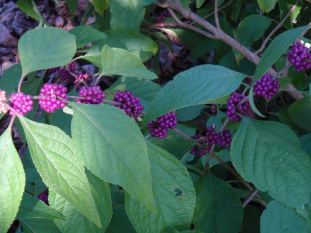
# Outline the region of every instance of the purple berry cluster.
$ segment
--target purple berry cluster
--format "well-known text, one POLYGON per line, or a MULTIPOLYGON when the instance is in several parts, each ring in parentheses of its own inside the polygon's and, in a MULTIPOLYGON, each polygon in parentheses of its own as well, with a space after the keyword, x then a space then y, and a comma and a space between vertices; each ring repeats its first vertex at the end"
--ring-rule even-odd
POLYGON ((49 113, 53 113, 56 109, 64 108, 66 105, 65 101, 59 99, 56 97, 60 97, 66 99, 67 99, 67 88, 60 84, 56 84, 46 83, 43 87, 40 92, 40 96, 46 96, 46 97, 39 99, 39 104, 45 111, 49 113))
POLYGON ((167 137, 167 133, 169 128, 172 129, 174 129, 177 123, 177 118, 176 113, 172 112, 170 112, 160 117, 155 120, 151 121, 148 125, 149 130, 152 137, 156 137, 162 139, 166 137, 167 137))
POLYGON ((113 100, 119 103, 122 103, 122 105, 115 106, 117 107, 124 110, 126 114, 133 118, 133 119, 137 119, 137 115, 142 114, 142 110, 145 108, 141 105, 140 98, 134 96, 130 91, 127 90, 123 92, 117 91, 115 96, 113 100))
POLYGON ((47 189, 45 190, 41 193, 38 195, 38 198, 44 202, 48 205, 49 205, 48 198, 48 190, 47 189))
POLYGON ((83 97, 86 99, 76 99, 77 104, 78 103, 91 104, 100 104, 106 96, 102 91, 101 92, 100 86, 88 87, 82 86, 79 92, 79 97, 83 97))
POLYGON ((272 75, 265 73, 254 85, 254 93, 269 99, 270 100, 277 94, 278 90, 280 87, 277 80, 272 80, 272 75))
POLYGON ((212 145, 217 144, 218 144, 222 147, 230 147, 230 146, 232 139, 232 135, 231 135, 229 130, 225 130, 221 133, 217 133, 215 130, 215 125, 210 126, 212 127, 207 127, 205 132, 202 134, 196 134, 190 138, 197 139, 201 139, 197 142, 205 147, 205 149, 200 148, 196 146, 192 149, 190 153, 194 155, 196 154, 200 157, 207 154, 208 150, 210 150, 212 145))
POLYGON ((87 73, 85 74, 79 74, 75 76, 75 79, 74 84, 76 87, 80 87, 84 81, 87 84, 91 84, 92 82, 91 76, 87 73))
MULTIPOLYGON (((21 115, 25 115, 28 112, 32 110, 33 110, 33 102, 30 95, 24 95, 24 93, 20 92, 15 94, 14 93, 11 97, 10 102, 11 107, 18 113, 21 115)), ((10 114, 13 115, 14 115, 14 111, 10 110, 10 114)))
POLYGON ((216 115, 217 113, 217 106, 214 104, 213 103, 209 109, 209 113, 212 115, 216 115))
POLYGON ((6 96, 6 92, 5 91, 1 91, 1 88, 0 90, 0 114, 3 113, 5 113, 9 110, 7 105, 5 103, 6 99, 7 100, 6 96))
POLYGON ((229 118, 229 120, 234 121, 236 122, 241 121, 242 117, 236 114, 239 113, 245 116, 250 106, 250 104, 248 100, 244 103, 240 105, 237 106, 237 105, 240 101, 246 97, 247 96, 242 96, 242 95, 235 92, 234 92, 227 101, 227 111, 226 113, 229 118))
POLYGON ((292 43, 290 51, 287 54, 289 63, 290 62, 295 67, 297 72, 304 71, 302 70, 307 70, 311 68, 311 53, 308 53, 308 48, 300 42, 297 42, 293 44, 292 43))
POLYGON ((69 81, 69 80, 71 76, 72 75, 68 72, 73 72, 75 71, 76 65, 73 63, 72 63, 68 65, 66 70, 66 68, 64 68, 60 69, 59 72, 59 76, 62 80, 69 81))
POLYGON ((50 74, 51 73, 54 73, 61 69, 61 66, 53 68, 52 68, 48 70, 50 74))

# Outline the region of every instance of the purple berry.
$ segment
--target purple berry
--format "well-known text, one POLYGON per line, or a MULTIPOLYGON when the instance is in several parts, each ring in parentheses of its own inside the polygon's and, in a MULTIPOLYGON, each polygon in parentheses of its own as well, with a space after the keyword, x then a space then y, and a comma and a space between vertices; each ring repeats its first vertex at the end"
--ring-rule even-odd
POLYGON ((210 111, 208 112, 212 115, 216 115, 217 113, 217 106, 215 104, 211 104, 211 106, 208 111, 210 111))
POLYGON ((44 98, 39 99, 39 104, 45 111, 49 113, 53 113, 56 109, 64 108, 66 105, 65 101, 59 99, 56 97, 60 97, 64 99, 67 99, 67 88, 60 84, 56 84, 46 83, 41 90, 40 93, 41 96, 47 96, 44 98))
POLYGON ((156 137, 162 139, 166 137, 167 137, 167 133, 169 128, 172 129, 174 129, 177 123, 177 120, 176 113, 172 112, 170 112, 166 114, 150 122, 149 122, 148 126, 150 133, 152 137, 156 137))
POLYGON ((91 84, 92 82, 91 76, 90 75, 86 73, 87 74, 79 74, 75 76, 75 78, 74 85, 78 88, 82 86, 82 82, 85 82, 87 84, 91 84))
POLYGON ((69 80, 71 76, 71 74, 65 69, 60 69, 59 72, 59 76, 62 80, 69 81, 69 80))
POLYGON ((48 196, 49 194, 47 189, 45 190, 41 193, 38 195, 38 198, 44 202, 48 205, 49 205, 48 198, 48 196))
POLYGON ((269 99, 270 100, 276 95, 278 90, 280 87, 277 80, 272 80, 272 76, 271 75, 266 73, 254 84, 254 93, 255 93, 269 99))
POLYGON ((307 70, 311 68, 311 53, 308 53, 308 49, 305 45, 300 42, 297 42, 293 44, 292 43, 290 51, 287 54, 289 63, 290 62, 295 67, 297 72, 304 71, 302 70, 307 70))
POLYGON ((238 122, 239 121, 242 119, 241 116, 237 115, 237 113, 241 113, 240 114, 245 116, 250 106, 248 99, 244 104, 238 106, 237 105, 241 100, 245 98, 247 96, 242 96, 242 95, 235 92, 234 92, 227 101, 227 107, 228 111, 226 113, 229 118, 229 120, 238 122), (236 107, 237 106, 237 109, 236 107))
POLYGON ((76 67, 75 63, 70 63, 72 64, 69 64, 67 68, 68 72, 74 72, 76 67))
POLYGON ((47 71, 50 73, 54 73, 61 69, 61 66, 53 68, 52 68, 47 71))
POLYGON ((78 103, 91 104, 100 104, 106 96, 102 91, 101 92, 100 86, 88 87, 82 86, 79 92, 79 97, 83 97, 86 99, 80 100, 81 99, 76 99, 77 104, 78 103))
POLYGON ((133 118, 133 119, 137 119, 138 114, 142 114, 142 110, 145 108, 141 105, 140 99, 139 98, 134 96, 130 91, 127 90, 123 92, 117 91, 115 96, 113 100, 117 102, 122 103, 122 105, 114 105, 117 107, 124 110, 126 114, 133 118))
MULTIPOLYGON (((13 94, 11 97, 10 104, 13 109, 18 113, 21 115, 25 115, 26 114, 30 111, 33 110, 33 102, 30 95, 26 95, 25 97, 24 93, 20 92, 19 93, 13 94)), ((11 109, 10 114, 13 115, 14 115, 14 113, 11 109)))

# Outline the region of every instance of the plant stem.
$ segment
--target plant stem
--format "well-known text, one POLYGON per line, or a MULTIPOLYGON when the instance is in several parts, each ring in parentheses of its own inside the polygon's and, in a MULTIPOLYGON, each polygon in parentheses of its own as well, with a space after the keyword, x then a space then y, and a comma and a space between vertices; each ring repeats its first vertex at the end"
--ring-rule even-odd
POLYGON ((252 201, 258 192, 258 191, 256 188, 247 199, 243 202, 242 207, 245 208, 248 203, 252 201))

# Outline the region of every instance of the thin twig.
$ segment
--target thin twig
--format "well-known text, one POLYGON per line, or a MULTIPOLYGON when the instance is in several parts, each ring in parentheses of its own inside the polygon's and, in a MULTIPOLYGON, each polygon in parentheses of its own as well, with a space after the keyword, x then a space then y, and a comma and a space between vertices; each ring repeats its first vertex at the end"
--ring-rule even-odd
POLYGON ((214 2, 214 6, 215 18, 216 28, 219 30, 221 30, 219 22, 218 13, 218 0, 215 0, 214 2))
POLYGON ((93 87, 94 85, 95 87, 103 75, 99 75, 94 83, 93 87))
POLYGON ((252 201, 258 192, 258 191, 256 188, 247 199, 243 202, 242 207, 245 208, 248 203, 252 201))
MULTIPOLYGON (((218 8, 218 12, 223 9, 229 6, 232 2, 232 0, 230 0, 226 5, 220 8, 218 8)), ((212 12, 207 15, 201 18, 206 19, 211 16, 215 14, 215 11, 212 12)), ((196 22, 192 22, 191 25, 192 25, 196 22)))
POLYGON ((297 7, 298 1, 291 7, 291 8, 287 14, 283 19, 271 32, 264 41, 260 48, 261 49, 259 49, 254 53, 257 54, 258 54, 264 50, 266 45, 274 33, 283 25, 286 20, 295 9, 297 7))

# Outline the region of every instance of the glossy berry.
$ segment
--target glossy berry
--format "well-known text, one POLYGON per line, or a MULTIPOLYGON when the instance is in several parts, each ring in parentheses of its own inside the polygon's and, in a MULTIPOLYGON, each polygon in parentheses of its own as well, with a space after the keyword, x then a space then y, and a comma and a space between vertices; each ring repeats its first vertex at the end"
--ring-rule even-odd
POLYGON ((76 67, 75 63, 70 63, 72 64, 69 64, 67 68, 68 72, 74 72, 76 67))
POLYGON ((67 88, 60 84, 56 84, 46 83, 41 90, 40 93, 41 96, 47 96, 47 97, 39 99, 39 104, 45 111, 49 113, 53 113, 56 109, 64 108, 66 105, 65 101, 59 99, 56 97, 60 97, 64 99, 67 99, 67 88))
POLYGON ((217 143, 222 147, 230 147, 230 145, 232 141, 232 136, 229 130, 224 130, 223 132, 219 134, 218 142, 217 143))
POLYGON ((81 83, 85 82, 87 84, 91 84, 92 82, 91 76, 90 75, 86 73, 87 74, 79 74, 75 76, 74 86, 75 85, 76 87, 80 87, 84 84, 81 83))
POLYGON ((277 79, 273 80, 271 75, 266 73, 254 84, 254 93, 269 99, 270 100, 276 95, 280 86, 278 83, 277 79))
POLYGON ((236 114, 238 113, 245 116, 250 106, 248 99, 244 104, 236 106, 240 101, 246 97, 247 96, 242 96, 242 95, 235 92, 234 92, 227 101, 227 111, 226 113, 229 118, 229 120, 234 121, 236 122, 241 121, 242 117, 236 114))
MULTIPOLYGON (((14 93, 11 97, 10 102, 11 107, 18 113, 21 115, 24 115, 30 111, 33 110, 33 102, 30 95, 26 95, 25 97, 24 93, 20 92, 15 94, 14 93)), ((9 114, 14 115, 14 113, 11 109, 9 114)))
POLYGON ((49 205, 48 198, 48 194, 49 194, 47 189, 45 190, 41 193, 38 195, 38 198, 44 202, 48 205, 49 205))
POLYGON ((295 67, 297 72, 304 71, 302 70, 307 70, 311 68, 311 53, 308 52, 308 48, 300 42, 297 42, 293 44, 292 43, 290 51, 287 54, 289 63, 290 62, 295 67))
POLYGON ((101 92, 100 86, 88 87, 82 86, 79 92, 79 97, 83 97, 86 99, 80 100, 81 99, 76 99, 77 104, 78 103, 91 104, 100 104, 106 96, 102 91, 101 92))
POLYGON ((7 105, 6 106, 5 101, 7 101, 6 97, 6 93, 5 91, 1 91, 1 88, 0 90, 0 114, 2 113, 6 113, 9 109, 7 105))
POLYGON ((117 107, 124 110, 126 114, 133 118, 133 119, 137 119, 138 114, 142 114, 142 110, 145 108, 141 105, 140 99, 138 97, 134 98, 136 97, 129 91, 127 90, 123 92, 117 91, 116 94, 113 99, 115 102, 122 103, 122 105, 115 106, 117 107))
POLYGON ((177 123, 177 120, 176 113, 172 112, 170 112, 160 117, 155 120, 151 121, 148 125, 149 130, 152 137, 156 137, 162 139, 166 137, 167 137, 167 133, 169 128, 172 129, 174 129, 177 123))
POLYGON ((48 70, 50 74, 51 73, 54 73, 61 69, 61 66, 53 68, 52 68, 48 70))
POLYGON ((77 66, 73 63, 72 63, 68 65, 66 69, 66 67, 59 70, 59 76, 62 80, 69 81, 69 80, 71 76, 72 75, 68 72, 74 72, 76 67, 77 66))
POLYGON ((209 109, 209 113, 212 115, 216 115, 217 113, 217 106, 215 104, 211 104, 211 107, 209 109))

